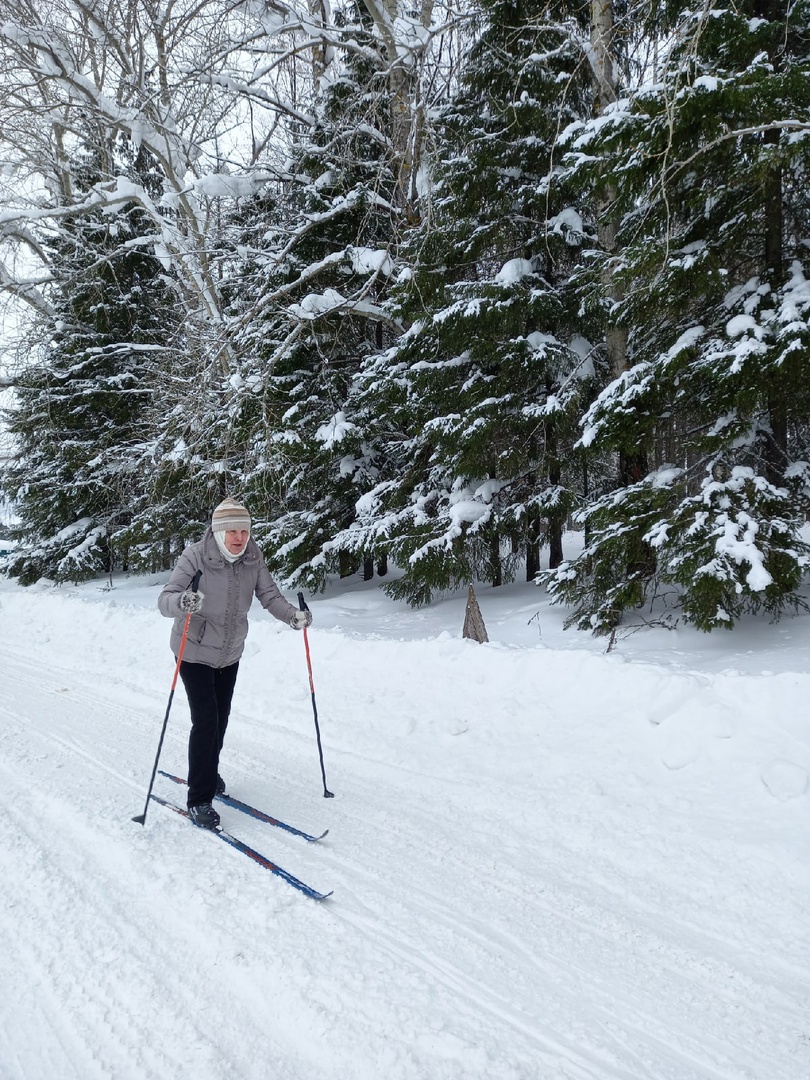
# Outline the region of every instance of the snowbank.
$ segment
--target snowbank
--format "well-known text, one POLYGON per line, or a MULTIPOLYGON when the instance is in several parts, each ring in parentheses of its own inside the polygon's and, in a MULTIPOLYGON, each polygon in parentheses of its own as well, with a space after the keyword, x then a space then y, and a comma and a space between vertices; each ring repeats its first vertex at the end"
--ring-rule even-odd
MULTIPOLYGON (((173 675, 167 623, 154 610, 162 576, 62 589, 0 585, 0 644, 4 660, 0 763, 7 820, 0 847, 4 892, 0 931, 0 1075, 5 1080, 114 1077, 118 1080, 305 1080, 712 1080, 798 1080, 810 1074, 806 898, 808 893, 808 619, 796 618, 775 629, 753 621, 722 637, 658 630, 627 637, 608 655, 603 642, 568 633, 532 586, 477 590, 491 644, 461 641, 462 595, 413 613, 356 581, 314 600, 310 644, 331 800, 323 800, 302 637, 255 611, 221 768, 233 793, 305 829, 331 832, 314 846, 223 808, 223 825, 300 877, 335 896, 320 906, 156 804, 142 830, 129 819, 141 811, 173 675)), ((189 717, 181 688, 173 704, 161 763, 182 773, 189 717)))

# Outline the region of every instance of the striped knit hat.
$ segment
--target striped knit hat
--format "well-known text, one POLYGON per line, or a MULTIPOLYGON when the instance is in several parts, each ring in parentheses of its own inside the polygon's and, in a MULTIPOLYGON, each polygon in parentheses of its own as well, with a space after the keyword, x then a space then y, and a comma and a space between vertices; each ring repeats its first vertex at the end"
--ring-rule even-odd
POLYGON ((228 530, 251 530, 251 519, 248 510, 242 505, 232 498, 226 498, 214 509, 212 517, 212 531, 217 532, 224 532, 228 530))

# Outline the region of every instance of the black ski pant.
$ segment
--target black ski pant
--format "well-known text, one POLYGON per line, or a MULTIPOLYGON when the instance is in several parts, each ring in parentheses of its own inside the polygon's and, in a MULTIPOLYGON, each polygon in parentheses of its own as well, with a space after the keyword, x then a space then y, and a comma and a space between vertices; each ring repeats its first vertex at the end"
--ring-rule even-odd
POLYGON ((188 793, 187 802, 189 806, 211 802, 215 796, 220 753, 225 736, 239 663, 218 669, 206 665, 183 661, 180 666, 180 675, 188 697, 192 723, 188 748, 188 793))

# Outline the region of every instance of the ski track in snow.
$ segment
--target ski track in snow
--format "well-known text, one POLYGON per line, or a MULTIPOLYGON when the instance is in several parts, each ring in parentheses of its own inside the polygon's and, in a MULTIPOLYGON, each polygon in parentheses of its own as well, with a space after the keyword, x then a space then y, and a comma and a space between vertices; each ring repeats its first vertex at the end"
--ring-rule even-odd
MULTIPOLYGON (((761 752, 757 736, 736 739, 745 777, 723 757, 750 686, 641 665, 631 679, 627 665, 583 654, 566 657, 562 676, 552 652, 471 648, 456 640, 389 642, 311 633, 330 703, 321 721, 333 800, 321 800, 300 638, 269 624, 252 629, 222 766, 232 793, 302 828, 331 831, 315 846, 221 806, 224 827, 301 878, 336 895, 320 905, 153 802, 144 829, 130 821, 141 810, 172 675, 165 640, 168 624, 144 611, 84 605, 76 599, 4 592, 0 614, 4 693, 0 708, 0 767, 6 816, 0 859, 4 887, 0 932, 0 1080, 221 1080, 339 1080, 805 1080, 810 1074, 810 964, 806 927, 807 861, 778 843, 795 805, 770 800, 754 772, 761 752), (265 656, 273 657, 274 704, 267 704, 265 656), (647 693, 655 703, 642 720, 628 707, 647 693), (712 722, 693 726, 702 707, 712 722), (609 700, 623 682, 626 696, 609 700)), ((188 720, 178 695, 160 762, 182 773, 188 720)), ((808 748, 802 729, 787 726, 779 752, 808 748)), ((158 777, 155 789, 175 800, 180 789, 158 777)), ((804 675, 789 692, 801 701, 810 683, 804 675)))

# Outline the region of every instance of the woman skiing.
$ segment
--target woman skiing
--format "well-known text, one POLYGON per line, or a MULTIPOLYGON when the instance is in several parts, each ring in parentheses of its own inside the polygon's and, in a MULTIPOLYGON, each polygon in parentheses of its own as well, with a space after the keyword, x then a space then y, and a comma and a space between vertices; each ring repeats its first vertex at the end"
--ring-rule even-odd
POLYGON ((192 614, 180 672, 190 705, 191 723, 188 750, 188 808, 192 821, 201 828, 216 829, 221 818, 211 804, 216 794, 225 794, 225 783, 217 772, 240 660, 248 630, 247 613, 255 596, 269 613, 297 630, 312 624, 311 612, 298 610, 283 597, 268 570, 260 550, 250 537, 251 519, 246 507, 228 497, 214 509, 211 525, 201 540, 185 548, 159 597, 158 608, 164 616, 175 618, 170 646, 177 657, 187 614, 192 614), (197 571, 202 571, 199 590, 195 592, 190 586, 197 571))

